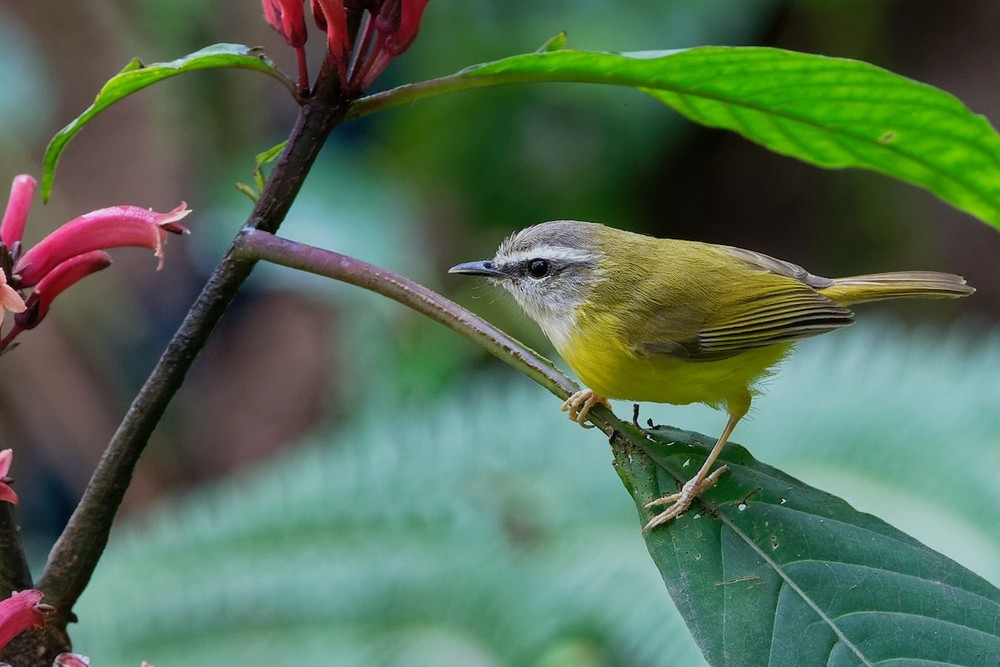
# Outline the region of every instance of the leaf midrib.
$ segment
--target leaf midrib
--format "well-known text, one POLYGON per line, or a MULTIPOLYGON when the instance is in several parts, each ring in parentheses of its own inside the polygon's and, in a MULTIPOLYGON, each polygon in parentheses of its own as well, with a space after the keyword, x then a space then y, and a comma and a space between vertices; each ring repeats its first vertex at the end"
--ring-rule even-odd
MULTIPOLYGON (((865 667, 875 667, 874 663, 869 660, 854 643, 849 640, 833 619, 822 610, 816 603, 784 570, 780 564, 773 559, 762 549, 733 521, 725 514, 715 510, 719 520, 737 536, 781 578, 789 588, 793 590, 807 606, 815 612, 822 622, 828 625, 840 642, 855 654, 865 667)), ((772 640, 771 645, 772 650, 774 644, 772 640)), ((724 601, 724 606, 729 604, 724 601)), ((726 613, 726 618, 730 614, 726 613)))

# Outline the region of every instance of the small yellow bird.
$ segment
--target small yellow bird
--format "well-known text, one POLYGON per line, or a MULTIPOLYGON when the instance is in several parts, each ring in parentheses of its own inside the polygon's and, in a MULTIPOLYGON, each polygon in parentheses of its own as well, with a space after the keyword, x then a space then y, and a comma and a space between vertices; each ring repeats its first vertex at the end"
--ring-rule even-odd
POLYGON ((645 531, 683 514, 697 495, 714 484, 727 467, 708 473, 760 386, 760 380, 770 375, 799 339, 825 333, 854 323, 849 304, 898 297, 958 298, 975 292, 960 276, 938 272, 906 271, 831 279, 812 275, 800 266, 751 251, 728 246, 650 237, 587 222, 563 220, 542 223, 515 233, 501 244, 493 259, 459 264, 448 272, 484 276, 508 289, 587 387, 568 398, 561 408, 583 426, 592 406, 600 404, 610 408, 609 398, 674 404, 703 403, 729 413, 727 425, 699 472, 679 490, 646 506, 670 505, 647 523, 645 531))

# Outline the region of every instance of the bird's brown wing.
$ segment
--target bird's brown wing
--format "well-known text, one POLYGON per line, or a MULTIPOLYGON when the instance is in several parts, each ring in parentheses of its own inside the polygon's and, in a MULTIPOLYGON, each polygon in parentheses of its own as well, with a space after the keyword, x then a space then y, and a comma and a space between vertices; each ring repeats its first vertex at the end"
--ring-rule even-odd
MULTIPOLYGON (((698 281, 698 275, 690 275, 698 295, 689 302, 700 304, 696 307, 682 302, 665 307, 657 306, 647 307, 642 327, 630 339, 631 346, 640 354, 646 356, 671 356, 692 361, 710 361, 731 357, 751 349, 793 341, 831 331, 853 323, 853 312, 817 292, 810 283, 828 280, 810 274, 796 265, 738 249, 720 248, 725 254, 743 260, 746 265, 725 262, 698 281)), ((647 303, 663 303, 650 298, 647 303)))

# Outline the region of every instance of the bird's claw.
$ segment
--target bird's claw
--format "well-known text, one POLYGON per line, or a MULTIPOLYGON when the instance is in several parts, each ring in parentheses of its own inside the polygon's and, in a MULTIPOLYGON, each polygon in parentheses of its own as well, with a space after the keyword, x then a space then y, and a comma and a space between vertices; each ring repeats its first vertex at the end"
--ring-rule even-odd
POLYGON ((582 389, 569 396, 561 406, 561 411, 568 412, 570 420, 577 422, 584 428, 592 428, 595 426, 586 424, 589 412, 593 406, 599 404, 611 410, 611 405, 607 398, 601 396, 592 390, 588 389, 582 389))
POLYGON ((644 509, 650 509, 664 505, 671 505, 667 509, 653 517, 643 528, 643 532, 647 532, 652 529, 664 524, 685 512, 691 505, 695 497, 716 484, 720 476, 729 470, 727 465, 723 465, 701 480, 696 477, 686 482, 679 492, 658 498, 644 505, 644 509))

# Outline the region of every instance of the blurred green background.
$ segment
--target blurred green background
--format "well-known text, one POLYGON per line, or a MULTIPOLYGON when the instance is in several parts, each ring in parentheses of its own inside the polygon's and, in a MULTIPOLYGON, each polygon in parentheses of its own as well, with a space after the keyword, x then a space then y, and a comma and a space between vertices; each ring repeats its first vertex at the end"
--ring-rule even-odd
MULTIPOLYGON (((337 664, 657 664, 673 650, 680 666, 699 659, 644 553, 631 503, 613 474, 603 439, 565 424, 554 399, 443 329, 371 294, 262 265, 202 354, 144 457, 107 560, 81 605, 78 649, 99 660, 205 665, 237 647, 292 664, 339 650, 337 664)), ((869 173, 821 171, 766 152, 734 136, 695 127, 638 92, 588 86, 550 85, 484 90, 422 102, 337 128, 281 234, 375 262, 443 291, 547 355, 552 351, 539 332, 497 290, 445 274, 454 262, 487 257, 508 232, 548 218, 586 218, 654 234, 740 245, 794 261, 821 275, 917 268, 960 272, 980 291, 962 302, 918 302, 867 307, 857 328, 804 344, 734 437, 762 459, 892 522, 1000 584, 1000 496, 990 471, 1000 462, 1000 342, 992 332, 1000 316, 1000 235, 923 192, 869 173)), ((232 183, 249 180, 254 154, 286 138, 296 106, 274 81, 245 72, 205 72, 165 82, 107 111, 75 139, 64 156, 50 204, 35 204, 26 237, 29 244, 80 212, 124 202, 166 210, 184 198, 193 209, 190 237, 171 241, 164 271, 143 251, 116 251, 114 268, 81 284, 1 363, 0 446, 13 447, 24 534, 38 563, 59 531, 123 412, 250 206, 232 183)), ((378 87, 447 74, 470 64, 533 49, 562 29, 575 49, 629 51, 713 44, 761 44, 863 59, 955 93, 974 110, 1000 123, 1000 52, 994 40, 1000 7, 988 0, 949 4, 920 0, 717 0, 530 2, 432 0, 414 48, 390 67, 378 87)), ((290 72, 295 58, 261 19, 259 2, 128 0, 61 4, 0 1, 0 187, 24 171, 39 177, 43 147, 131 57, 165 61, 220 40, 262 46, 290 72)), ((725 420, 708 409, 645 406, 644 417, 716 434, 725 420)), ((322 42, 315 31, 310 44, 315 68, 322 42)))

